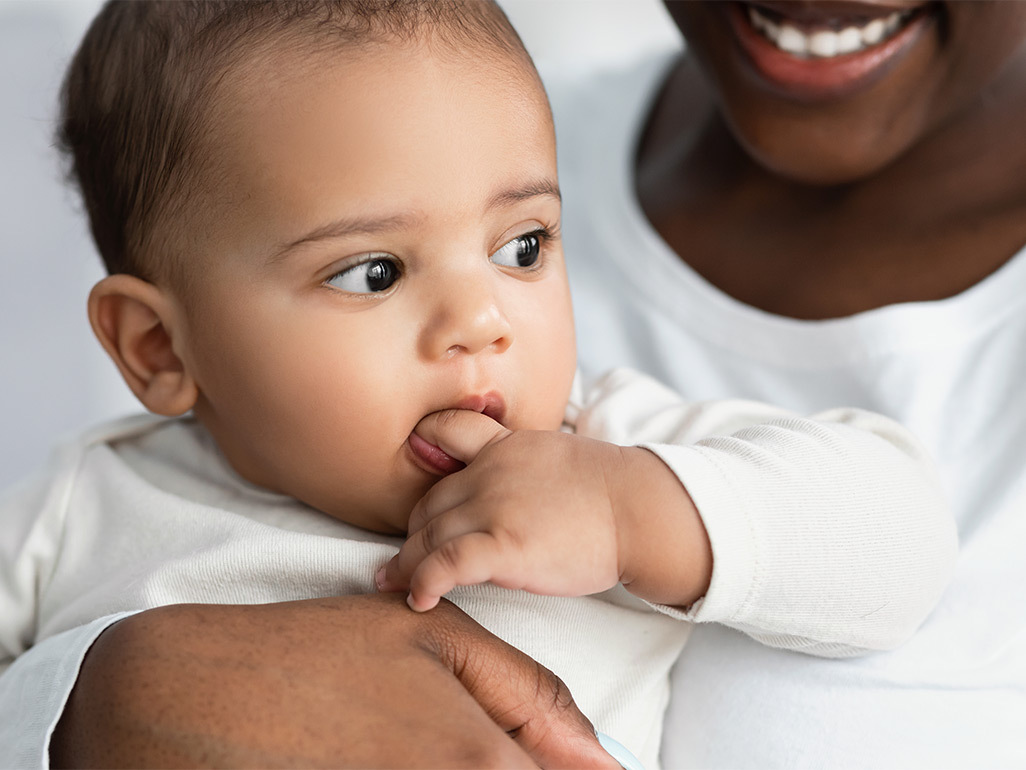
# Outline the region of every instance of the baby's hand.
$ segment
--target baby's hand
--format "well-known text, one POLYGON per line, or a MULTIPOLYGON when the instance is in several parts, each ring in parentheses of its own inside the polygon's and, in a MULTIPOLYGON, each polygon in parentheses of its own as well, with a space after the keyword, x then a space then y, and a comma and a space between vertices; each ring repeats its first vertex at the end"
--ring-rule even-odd
POLYGON ((544 431, 510 431, 482 414, 461 409, 430 414, 415 428, 419 436, 468 466, 441 480, 416 504, 409 521, 408 538, 396 556, 376 576, 380 591, 410 589, 408 604, 417 611, 431 610, 452 587, 489 581, 503 587, 547 595, 576 596, 607 590, 621 581, 622 532, 609 486, 609 479, 624 477, 624 453, 645 452, 568 434, 544 431))

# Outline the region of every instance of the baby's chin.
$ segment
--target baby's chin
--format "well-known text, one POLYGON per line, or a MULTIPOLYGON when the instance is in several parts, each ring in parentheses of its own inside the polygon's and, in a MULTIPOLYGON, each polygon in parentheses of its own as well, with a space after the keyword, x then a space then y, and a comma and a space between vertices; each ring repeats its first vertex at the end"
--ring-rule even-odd
POLYGON ((351 507, 347 509, 329 510, 321 507, 317 509, 323 513, 347 524, 380 534, 401 537, 405 537, 409 518, 408 511, 400 520, 396 518, 387 516, 383 512, 371 511, 354 511, 351 507))
POLYGON ((333 501, 321 500, 319 504, 299 498, 308 505, 331 517, 356 527, 380 534, 402 537, 406 536, 410 514, 416 504, 432 485, 433 481, 397 494, 398 490, 394 488, 383 491, 379 499, 372 504, 362 504, 358 501, 333 501))

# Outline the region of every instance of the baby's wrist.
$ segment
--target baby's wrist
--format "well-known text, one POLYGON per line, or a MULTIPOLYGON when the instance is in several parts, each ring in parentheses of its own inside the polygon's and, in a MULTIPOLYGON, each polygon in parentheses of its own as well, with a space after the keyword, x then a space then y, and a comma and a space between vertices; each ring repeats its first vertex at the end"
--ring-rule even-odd
POLYGON ((621 583, 635 594, 645 598, 650 586, 659 577, 655 574, 658 563, 662 560, 661 547, 673 532, 662 532, 662 517, 653 517, 652 507, 654 500, 663 497, 655 488, 661 485, 660 475, 666 470, 659 458, 641 447, 619 447, 620 463, 609 483, 611 502, 616 529, 618 549, 618 567, 621 583))
POLYGON ((618 547, 618 566, 622 584, 636 596, 656 603, 687 607, 707 592, 712 572, 712 554, 706 531, 698 511, 686 489, 670 468, 654 453, 639 447, 622 447, 621 464, 610 484, 618 547))

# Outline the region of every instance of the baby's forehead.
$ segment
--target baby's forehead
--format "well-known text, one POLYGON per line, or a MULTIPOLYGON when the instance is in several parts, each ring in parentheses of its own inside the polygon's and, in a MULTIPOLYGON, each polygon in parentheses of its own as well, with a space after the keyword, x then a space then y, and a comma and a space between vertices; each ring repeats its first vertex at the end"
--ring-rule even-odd
POLYGON ((256 88, 288 77, 308 75, 329 67, 343 73, 349 68, 362 68, 369 62, 378 62, 383 70, 398 62, 420 59, 433 59, 455 66, 474 70, 480 79, 520 79, 533 81, 541 90, 541 80, 531 58, 521 46, 511 47, 486 37, 455 41, 436 27, 426 26, 405 35, 383 33, 358 39, 345 39, 316 30, 295 30, 273 35, 258 36, 240 44, 239 51, 225 60, 222 70, 212 77, 214 89, 223 88, 230 92, 233 87, 244 85, 256 88))
POLYGON ((482 61, 504 61, 509 69, 531 70, 530 59, 501 9, 489 0, 277 0, 273 2, 238 2, 234 0, 182 0, 164 3, 107 2, 94 19, 68 69, 62 93, 60 142, 82 191, 94 236, 108 270, 155 278, 174 260, 174 244, 163 244, 190 215, 190 203, 218 173, 217 158, 209 153, 219 140, 245 128, 232 116, 233 101, 262 98, 260 78, 267 80, 359 50, 372 43, 432 40, 440 50, 482 61))
MULTIPOLYGON (((383 106, 390 98, 403 99, 402 89, 408 88, 407 71, 416 69, 423 61, 434 62, 453 71, 452 83, 426 78, 418 84, 418 90, 429 93, 433 90, 440 99, 448 99, 461 77, 468 75, 498 92, 516 94, 509 113, 527 108, 532 101, 551 126, 551 114, 544 88, 532 61, 523 49, 511 50, 486 39, 460 45, 429 28, 415 35, 372 37, 357 43, 326 40, 320 35, 281 35, 255 41, 247 50, 232 58, 217 76, 197 122, 206 124, 197 140, 233 140, 255 127, 253 112, 273 110, 275 99, 287 98, 293 90, 304 90, 305 83, 331 73, 331 94, 305 90, 307 102, 311 106, 322 97, 336 99, 339 93, 352 93, 354 106, 365 101, 369 90, 383 106)), ((302 104, 297 113, 287 116, 300 125, 307 116, 302 104)))
POLYGON ((419 214, 423 226, 398 228, 411 237, 431 231, 441 217, 471 221, 488 216, 496 195, 507 202, 529 197, 511 192, 543 180, 557 190, 553 128, 544 92, 529 70, 515 62, 490 60, 484 65, 470 57, 416 41, 404 40, 341 55, 322 49, 311 55, 292 46, 279 53, 268 48, 248 62, 236 61, 237 75, 223 77, 202 138, 202 156, 195 165, 201 196, 195 196, 193 229, 204 241, 203 253, 269 253, 278 245, 326 223, 352 219, 381 223, 403 215, 411 221, 419 214))
MULTIPOLYGON (((283 44, 262 49, 234 61, 219 78, 198 120, 206 123, 196 142, 220 149, 264 132, 270 126, 287 126, 300 136, 313 120, 323 119, 327 105, 339 137, 360 137, 345 128, 362 123, 374 126, 383 123, 390 128, 389 116, 405 121, 399 141, 422 133, 417 109, 434 111, 444 104, 455 121, 470 110, 470 93, 484 92, 490 99, 506 98, 509 107, 494 122, 480 124, 482 133, 504 129, 505 123, 524 119, 526 113, 551 125, 551 114, 545 92, 530 61, 482 47, 459 49, 424 39, 389 39, 341 49, 311 48, 283 44)), ((337 152, 358 152, 360 147, 338 145, 337 152)), ((363 135, 363 140, 374 140, 377 136, 363 135)), ((260 157, 250 157, 246 160, 259 163, 260 157)))

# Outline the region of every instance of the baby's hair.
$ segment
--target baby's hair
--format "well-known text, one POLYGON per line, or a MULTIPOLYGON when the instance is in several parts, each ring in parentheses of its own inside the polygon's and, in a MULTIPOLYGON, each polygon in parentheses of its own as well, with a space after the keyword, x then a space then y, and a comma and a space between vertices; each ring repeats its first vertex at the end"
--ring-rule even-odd
POLYGON ((80 189, 96 245, 109 273, 128 273, 148 280, 186 281, 181 261, 164 241, 178 230, 206 179, 203 174, 216 174, 218 160, 203 151, 203 137, 214 128, 212 118, 216 90, 224 75, 248 58, 271 52, 278 46, 309 55, 382 42, 428 39, 442 43, 449 52, 498 50, 534 69, 525 48, 500 8, 490 0, 153 0, 147 2, 111 0, 97 14, 68 68, 61 92, 58 144, 68 162, 68 175, 80 189))

